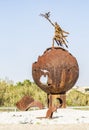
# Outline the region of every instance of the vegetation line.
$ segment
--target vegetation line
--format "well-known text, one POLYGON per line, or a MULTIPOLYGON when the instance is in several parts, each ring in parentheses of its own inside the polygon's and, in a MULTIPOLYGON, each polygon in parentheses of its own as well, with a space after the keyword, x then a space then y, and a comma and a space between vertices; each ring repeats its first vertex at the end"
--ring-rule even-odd
MULTIPOLYGON (((16 104, 23 96, 28 95, 33 97, 34 99, 35 100, 40 101, 44 106, 45 108, 47 105, 47 94, 42 90, 34 83, 29 80, 24 80, 23 82, 19 82, 14 85, 13 83, 8 83, 5 81, 0 81, 0 107, 16 107, 16 104)), ((76 90, 77 89, 73 89, 67 93, 66 102, 68 107, 69 106, 89 106, 89 93, 86 94, 76 90)))

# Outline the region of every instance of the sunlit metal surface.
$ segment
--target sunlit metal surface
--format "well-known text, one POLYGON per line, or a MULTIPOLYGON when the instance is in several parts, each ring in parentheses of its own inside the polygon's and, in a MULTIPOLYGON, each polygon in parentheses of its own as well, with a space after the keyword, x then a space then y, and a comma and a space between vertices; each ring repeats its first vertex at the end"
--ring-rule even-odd
POLYGON ((38 86, 39 87, 43 90, 48 94, 63 94, 67 92, 65 91, 67 91, 73 87, 77 80, 79 75, 79 69, 77 61, 75 57, 66 50, 60 47, 56 47, 52 48, 49 48, 44 52, 42 56, 39 56, 37 61, 34 64, 33 62, 32 68, 32 72, 33 78, 35 82, 38 86))

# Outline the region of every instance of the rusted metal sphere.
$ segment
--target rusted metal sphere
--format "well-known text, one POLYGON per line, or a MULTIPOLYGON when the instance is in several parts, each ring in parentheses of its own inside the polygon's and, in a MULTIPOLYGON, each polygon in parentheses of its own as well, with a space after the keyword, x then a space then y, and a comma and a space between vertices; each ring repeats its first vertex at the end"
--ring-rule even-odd
POLYGON ((73 87, 77 80, 79 75, 79 69, 77 61, 75 57, 71 55, 68 51, 62 48, 58 47, 53 47, 55 48, 49 48, 45 51, 43 55, 38 57, 38 61, 34 63, 33 62, 32 68, 32 72, 33 78, 36 84, 43 90, 48 94, 62 94, 67 92, 65 91, 67 91, 73 87))

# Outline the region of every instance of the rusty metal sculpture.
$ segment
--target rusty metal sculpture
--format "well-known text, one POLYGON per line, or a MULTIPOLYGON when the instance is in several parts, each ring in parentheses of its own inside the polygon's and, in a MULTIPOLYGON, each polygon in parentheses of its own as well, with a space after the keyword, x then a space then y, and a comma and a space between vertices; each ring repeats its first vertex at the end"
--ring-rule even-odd
MULTIPOLYGON (((53 38, 53 40, 52 47, 47 49, 46 50, 43 54, 42 56, 39 56, 37 61, 33 63, 32 68, 32 75, 35 82, 41 89, 47 93, 48 109, 46 113, 46 118, 52 118, 53 114, 53 112, 57 111, 58 108, 65 108, 66 106, 66 92, 73 87, 77 80, 79 75, 79 69, 77 61, 75 57, 66 50, 61 47, 54 47, 54 40, 58 45, 62 46, 64 43, 67 48, 67 42, 66 38, 69 33, 61 29, 61 27, 55 21, 55 25, 49 18, 50 16, 50 12, 43 14, 40 15, 46 18, 52 25, 55 29, 55 34, 53 38), (55 101, 56 98, 56 103, 55 101)), ((24 96, 20 101, 16 103, 17 108, 18 108, 21 110, 27 110, 31 107, 35 107, 34 106, 41 108, 42 110, 43 106, 40 102, 34 100, 32 97, 28 96, 24 96)))
POLYGON ((53 100, 58 98, 61 99, 62 103, 62 106, 60 107, 66 107, 66 92, 73 87, 77 80, 79 75, 79 69, 77 61, 75 57, 66 50, 62 48, 58 47, 53 47, 55 48, 48 48, 43 54, 43 55, 38 57, 38 61, 34 63, 33 62, 32 68, 32 72, 33 78, 35 82, 41 89, 47 93, 48 97, 48 106, 49 108, 53 106, 53 100), (44 81, 43 79, 44 77, 44 81))
POLYGON ((40 109, 44 108, 43 107, 42 103, 38 102, 40 101, 36 101, 30 96, 24 96, 21 100, 16 103, 17 108, 22 111, 27 111, 29 108, 34 107, 38 107, 40 109))
POLYGON ((53 114, 53 112, 57 111, 58 107, 56 106, 52 106, 54 107, 50 107, 47 111, 46 116, 46 118, 52 118, 53 114))
POLYGON ((33 78, 37 85, 42 89, 48 94, 55 94, 64 93, 70 89, 75 83, 78 77, 79 68, 77 62, 76 58, 66 50, 62 49, 64 48, 57 47, 53 47, 55 48, 49 48, 45 51, 43 55, 38 57, 38 61, 34 63, 33 62, 32 71, 33 78), (41 81, 42 76, 43 77, 47 78, 47 82, 45 83, 41 81))
POLYGON ((66 47, 68 47, 66 38, 69 33, 61 29, 61 27, 56 23, 58 22, 52 23, 53 22, 49 19, 50 15, 50 12, 43 14, 39 14, 48 20, 55 29, 55 34, 53 38, 52 47, 47 49, 43 54, 43 55, 38 57, 38 59, 34 64, 33 62, 32 69, 32 75, 35 82, 41 89, 47 93, 48 105, 48 109, 46 114, 46 118, 52 118, 53 112, 57 110, 57 109, 61 107, 61 108, 65 108, 66 106, 66 92, 73 87, 77 80, 79 75, 79 69, 77 61, 75 57, 66 50, 61 47, 54 47, 54 40, 58 45, 63 46, 64 43, 66 47), (56 101, 58 100, 55 105, 55 99, 56 101))
POLYGON ((49 18, 50 16, 50 12, 44 14, 40 14, 40 15, 48 20, 55 29, 55 34, 53 38, 52 46, 54 47, 54 42, 55 40, 58 45, 59 46, 60 45, 61 47, 64 43, 65 45, 68 49, 67 43, 68 41, 66 39, 68 33, 69 35, 69 33, 63 30, 62 29, 58 24, 57 22, 53 23, 49 18), (65 36, 65 34, 66 34, 66 35, 65 36))

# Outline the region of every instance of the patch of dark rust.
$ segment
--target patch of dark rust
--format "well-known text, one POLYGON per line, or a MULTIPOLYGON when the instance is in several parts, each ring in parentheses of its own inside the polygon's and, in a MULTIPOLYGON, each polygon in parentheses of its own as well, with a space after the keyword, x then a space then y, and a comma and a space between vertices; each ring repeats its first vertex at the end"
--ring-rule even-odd
POLYGON ((32 75, 35 82, 38 86, 39 87, 43 90, 48 94, 59 94, 63 92, 63 93, 67 91, 73 87, 77 80, 79 75, 79 69, 77 61, 75 57, 66 50, 62 48, 58 47, 53 47, 55 48, 50 48, 46 49, 46 50, 43 54, 43 55, 39 57, 37 62, 33 63, 32 68, 32 75), (47 82, 46 84, 42 83, 40 80, 41 76, 48 77, 47 82))

